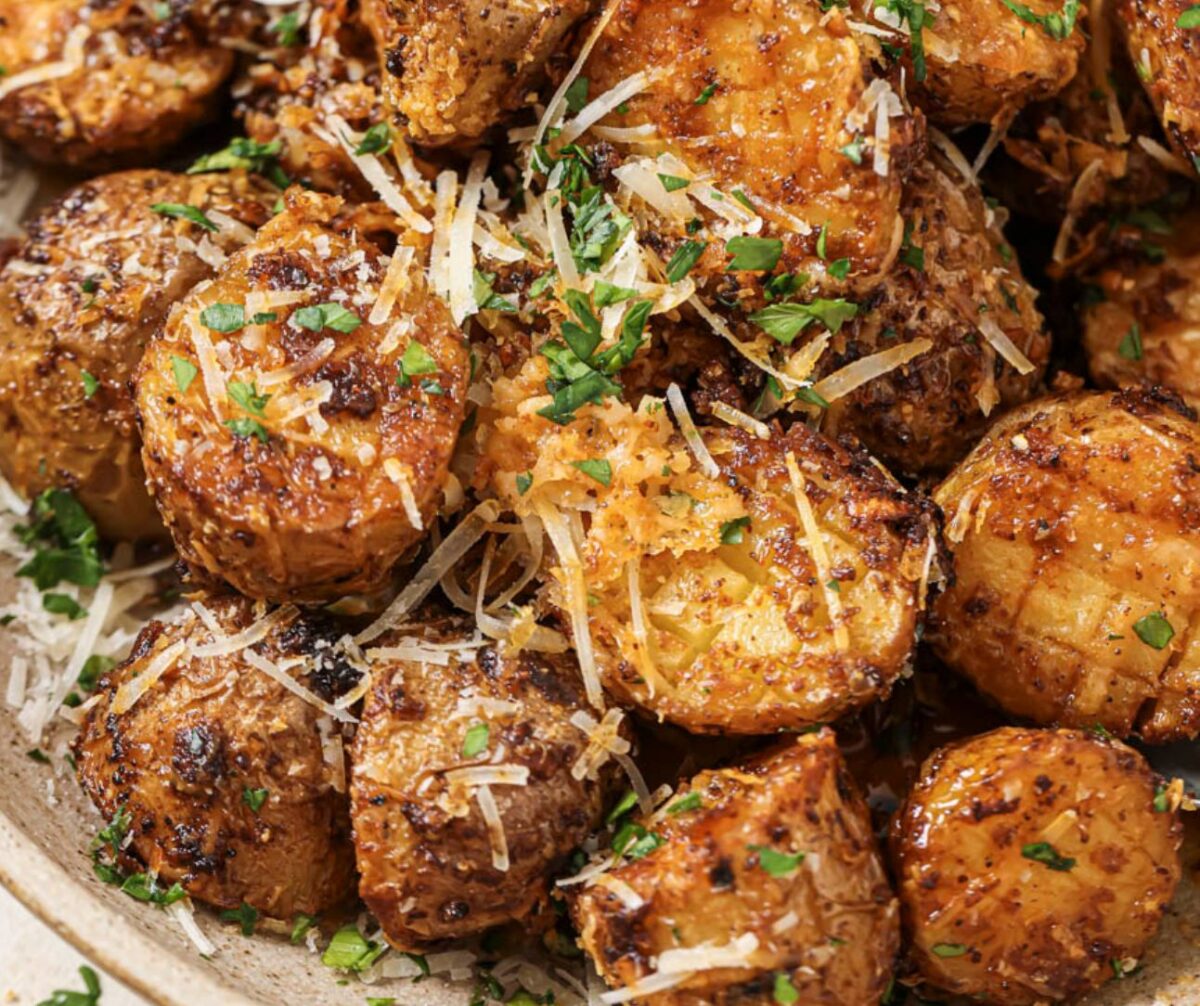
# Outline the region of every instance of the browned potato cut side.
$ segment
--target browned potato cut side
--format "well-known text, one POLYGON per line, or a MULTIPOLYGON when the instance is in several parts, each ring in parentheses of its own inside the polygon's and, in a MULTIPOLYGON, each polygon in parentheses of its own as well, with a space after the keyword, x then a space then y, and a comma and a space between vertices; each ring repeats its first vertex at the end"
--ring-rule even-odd
POLYGON ((266 219, 276 193, 242 175, 181 176, 158 171, 137 171, 99 177, 70 191, 27 223, 27 237, 0 271, 0 329, 5 341, 0 359, 0 472, 29 499, 50 486, 71 487, 106 538, 117 540, 159 539, 166 534, 146 489, 130 383, 142 351, 174 302, 214 272, 208 261, 238 247, 246 232, 266 219), (154 212, 155 204, 189 205, 230 220, 210 236, 195 224, 154 212))
POLYGON ((418 259, 401 243, 390 261, 353 228, 334 220, 341 201, 292 188, 285 209, 220 270, 215 280, 178 303, 141 362, 136 385, 148 479, 181 556, 188 564, 257 598, 315 601, 379 589, 402 554, 421 537, 440 504, 442 488, 464 410, 469 357, 445 305, 427 292, 418 259))
MULTIPOLYGON (((906 184, 902 209, 907 237, 899 259, 878 287, 861 299, 857 316, 832 338, 817 362, 814 378, 824 379, 859 360, 926 340, 929 349, 834 401, 824 414, 823 429, 828 433, 852 432, 891 469, 914 476, 946 471, 979 439, 993 414, 1028 400, 1039 389, 1050 350, 1050 340, 1035 304, 1037 291, 1027 282, 991 208, 985 203, 981 190, 939 155, 922 161, 906 184), (998 351, 999 340, 1006 340, 1017 353, 998 351)), ((832 399, 834 383, 817 383, 817 391, 832 399)))
POLYGON ((609 985, 646 989, 635 1001, 651 1006, 731 1006, 735 1003, 817 1002, 848 1006, 877 1002, 887 985, 899 941, 897 906, 877 851, 867 811, 843 763, 831 730, 799 738, 730 768, 703 772, 686 784, 653 815, 636 819, 647 835, 600 877, 572 888, 572 912, 585 950, 609 985))
POLYGON ((1200 405, 1200 343, 1195 336, 1200 327, 1200 239, 1192 229, 1200 220, 1200 215, 1191 213, 1170 221, 1171 234, 1165 238, 1155 235, 1152 241, 1161 243, 1165 254, 1161 262, 1118 258, 1090 277, 1104 298, 1083 308, 1083 341, 1092 378, 1101 386, 1113 387, 1145 381, 1168 386, 1179 392, 1193 407, 1200 405))
MULTIPOLYGON (((765 0, 739 4, 716 0, 681 5, 660 0, 621 0, 583 70, 595 98, 641 71, 650 75, 649 85, 601 121, 611 128, 653 127, 654 136, 632 143, 614 142, 621 159, 671 157, 651 171, 701 178, 730 204, 721 210, 737 222, 739 207, 748 202, 767 222, 763 232, 784 239, 783 269, 802 269, 823 281, 828 262, 848 257, 850 276, 870 275, 891 259, 902 183, 921 141, 920 121, 904 113, 885 81, 874 82, 870 65, 839 12, 823 15, 818 5, 765 0), (886 132, 888 154, 875 150, 875 134, 886 132), (841 149, 857 143, 859 152, 854 159, 841 149), (877 111, 888 123, 876 128, 877 111)), ((667 220, 664 235, 683 235, 687 217, 667 220)), ((719 255, 705 270, 720 273, 727 261, 719 255)))
POLYGON ((353 748, 352 815, 362 898, 394 946, 414 950, 432 941, 469 935, 514 920, 527 920, 546 909, 549 876, 599 823, 620 771, 610 757, 586 774, 572 772, 589 747, 589 735, 571 720, 588 710, 575 666, 571 660, 529 653, 506 653, 491 642, 473 639, 473 623, 441 619, 407 633, 397 630, 376 639, 367 654, 373 665, 373 681, 353 748), (493 808, 499 825, 490 822, 484 806, 493 808))
POLYGON ((892 823, 891 842, 911 957, 927 981, 950 992, 1009 1006, 1073 999, 1134 968, 1156 930, 1180 878, 1179 847, 1183 829, 1166 790, 1139 754, 1117 741, 1082 732, 1003 728, 939 750, 922 767, 921 777, 892 823))
POLYGON ((190 608, 174 623, 151 622, 140 635, 128 660, 99 681, 98 704, 90 710, 74 748, 81 784, 107 820, 122 812, 132 823, 120 859, 128 869, 155 874, 162 889, 177 881, 194 898, 228 910, 247 904, 266 916, 288 920, 297 912, 313 914, 341 906, 353 893, 354 873, 344 767, 335 720, 261 671, 256 663, 269 662, 328 704, 354 684, 358 674, 332 646, 339 632, 288 608, 268 616, 266 607, 238 597, 199 596, 204 618, 190 608), (205 650, 252 627, 266 617, 271 619, 265 638, 245 648, 210 657, 205 650), (204 623, 213 619, 220 636, 204 623))
POLYGON ((1089 726, 1098 723, 1122 737, 1135 729, 1155 741, 1195 736, 1200 729, 1200 657, 1193 628, 1200 599, 1200 542, 1197 505, 1200 429, 1180 402, 1164 392, 1130 390, 1113 394, 1089 393, 1043 399, 1006 416, 933 494, 947 518, 947 540, 954 553, 955 582, 934 603, 934 624, 928 635, 940 657, 1013 714, 1044 723, 1089 726))
POLYGON ((83 0, 1 0, 0 5, 0 63, 7 71, 0 81, 0 134, 33 159, 52 164, 93 169, 151 161, 212 114, 234 62, 232 51, 208 43, 182 15, 155 20, 145 8, 129 0, 107 5, 92 5, 83 0))
POLYGON ((916 498, 907 494, 864 455, 841 448, 800 423, 763 441, 734 428, 709 428, 701 434, 716 467, 710 476, 677 432, 662 400, 644 397, 636 410, 611 401, 600 415, 583 415, 562 427, 529 413, 529 402, 544 391, 545 361, 535 357, 515 380, 496 382, 493 404, 500 412, 486 448, 495 488, 518 515, 538 517, 556 544, 545 598, 575 635, 575 646, 594 649, 597 676, 617 699, 696 732, 764 733, 826 721, 887 694, 910 658, 923 591, 937 555, 932 520, 916 498), (561 545, 575 509, 586 512, 588 522, 574 562, 561 545), (819 546, 811 545, 809 521, 820 534, 819 546), (582 611, 586 611, 588 641, 582 640, 582 611))

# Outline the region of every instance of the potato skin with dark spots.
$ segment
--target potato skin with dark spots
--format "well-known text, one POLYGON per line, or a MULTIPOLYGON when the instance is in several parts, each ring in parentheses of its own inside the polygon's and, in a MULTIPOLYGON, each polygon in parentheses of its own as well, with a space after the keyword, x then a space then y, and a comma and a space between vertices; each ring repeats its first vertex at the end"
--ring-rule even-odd
POLYGON ((75 27, 86 26, 90 33, 84 45, 84 67, 68 74, 12 90, 0 99, 0 134, 29 157, 47 164, 94 170, 151 162, 215 112, 221 87, 234 66, 233 51, 213 44, 180 8, 163 20, 154 20, 142 5, 129 0, 101 4, 78 0, 0 0, 0 62, 8 79, 33 68, 63 59, 64 44, 75 27))
MULTIPOLYGON (((127 869, 157 873, 163 887, 178 881, 192 897, 226 910, 249 904, 265 916, 287 920, 298 912, 314 914, 344 905, 353 894, 354 868, 343 766, 326 763, 317 721, 323 714, 235 654, 213 658, 181 658, 123 715, 112 712, 119 686, 145 670, 155 656, 180 640, 194 646, 212 642, 213 636, 191 609, 178 622, 147 624, 127 661, 100 679, 98 704, 90 710, 74 746, 80 783, 107 820, 124 806, 131 817, 131 840, 122 857, 127 869), (257 813, 251 809, 244 793, 264 788, 268 792, 257 813)), ((338 631, 295 612, 253 649, 273 663, 295 656, 313 657, 337 638, 338 631)), ((264 616, 266 607, 233 595, 198 597, 230 636, 264 616)), ((330 702, 355 678, 331 658, 318 659, 315 671, 299 680, 330 702)))
POLYGON ((1114 963, 1139 959, 1156 930, 1180 878, 1181 821, 1170 805, 1154 808, 1161 784, 1140 754, 1117 741, 1081 731, 1002 728, 938 750, 922 766, 920 779, 893 820, 890 840, 911 959, 928 982, 950 992, 1008 1006, 1076 998, 1115 977, 1114 963))
POLYGON ((426 291, 422 271, 410 262, 405 284, 386 320, 374 325, 369 320, 385 278, 388 261, 351 223, 338 222, 340 200, 291 188, 285 208, 205 286, 179 302, 148 348, 137 374, 137 404, 143 430, 143 458, 152 491, 182 558, 196 571, 229 583, 246 595, 277 601, 314 602, 382 588, 399 557, 422 537, 440 504, 442 487, 465 410, 469 355, 444 303, 426 291), (198 319, 214 303, 241 307, 248 324, 259 313, 274 316, 227 334, 210 329, 198 319), (423 371, 401 385, 400 364, 411 343, 419 343, 423 371), (313 330, 312 309, 331 304, 346 312, 338 326, 313 330), (270 396, 256 411, 232 397, 232 380, 270 396), (220 373, 209 390, 197 340, 211 342, 220 373), (198 368, 194 378, 181 392, 174 360, 198 368), (250 297, 273 304, 260 313, 250 297))
MULTIPOLYGON (((475 651, 451 651, 446 665, 377 656, 374 675, 352 751, 352 812, 361 896, 395 947, 414 950, 434 941, 473 934, 545 909, 550 876, 599 824, 621 773, 611 758, 590 778, 574 779, 570 770, 587 746, 587 734, 569 722, 571 715, 588 710, 576 665, 567 659, 532 653, 506 654, 492 642, 481 642, 475 651), (495 763, 528 768, 528 784, 490 786, 503 824, 510 863, 506 872, 494 868, 488 828, 471 789, 445 779, 446 771, 495 763), (470 756, 464 752, 469 730, 486 723, 485 748, 470 756), (466 709, 477 696, 492 708, 466 709)), ((419 646, 469 640, 474 627, 461 620, 434 619, 415 632, 395 630, 373 641, 372 646, 396 646, 406 636, 419 646)))
MULTIPOLYGON (((151 170, 107 174, 73 188, 26 223, 27 236, 0 271, 0 472, 29 499, 50 486, 69 486, 94 519, 102 536, 116 541, 164 538, 166 533, 146 489, 130 382, 145 347, 175 301, 214 272, 187 243, 209 238, 197 225, 156 214, 150 207, 158 203, 190 204, 203 211, 221 211, 252 230, 265 220, 276 194, 266 186, 240 174, 186 176, 151 170), (98 383, 90 396, 85 372, 98 383)), ((227 230, 210 235, 217 248, 234 251, 238 239, 227 230)))
POLYGON ((868 813, 843 762, 831 729, 796 738, 729 768, 703 772, 684 785, 651 817, 637 819, 663 843, 641 859, 624 861, 606 874, 629 887, 644 904, 635 909, 602 881, 567 889, 582 945, 606 981, 614 987, 628 986, 652 971, 652 959, 674 949, 709 945, 723 947, 748 934, 758 940, 748 966, 701 971, 668 991, 637 997, 646 1006, 769 1006, 780 1001, 774 995, 778 977, 784 975, 798 993, 797 1003, 854 1006, 878 1002, 888 983, 899 942, 899 911, 879 856, 868 813), (763 848, 782 855, 805 854, 796 868, 773 875, 764 867, 763 848), (674 804, 699 798, 700 806, 671 813, 674 804))
POLYGON ((1200 654, 1192 627, 1200 600, 1200 427, 1179 397, 1160 389, 1089 392, 1040 399, 1005 417, 933 493, 946 516, 946 540, 954 555, 955 582, 935 602, 928 638, 941 658, 1012 714, 1041 723, 1085 727, 1099 723, 1120 737, 1136 731, 1153 743, 1195 737, 1200 730, 1200 654))

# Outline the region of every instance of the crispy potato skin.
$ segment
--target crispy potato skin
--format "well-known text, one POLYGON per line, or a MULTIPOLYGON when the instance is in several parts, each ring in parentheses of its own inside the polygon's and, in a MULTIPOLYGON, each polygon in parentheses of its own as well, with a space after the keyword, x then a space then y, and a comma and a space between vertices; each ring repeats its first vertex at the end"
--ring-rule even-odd
MULTIPOLYGON (((602 122, 620 126, 654 125, 663 139, 661 147, 639 143, 633 152, 643 154, 671 153, 726 194, 740 188, 768 224, 763 231, 784 240, 783 270, 805 270, 820 279, 827 268, 815 249, 824 225, 828 261, 848 257, 852 277, 879 270, 888 259, 897 222, 902 183, 923 140, 923 120, 903 114, 890 119, 890 170, 884 178, 873 170, 873 116, 859 103, 874 73, 839 12, 823 17, 818 5, 762 0, 735 5, 727 0, 703 0, 685 5, 659 0, 622 0, 584 68, 592 95, 602 94, 630 75, 645 70, 657 75, 650 87, 629 100, 627 114, 610 114, 602 122), (863 162, 857 165, 839 149, 863 136, 863 162), (846 126, 847 115, 862 116, 860 131, 852 132, 846 126), (706 102, 697 102, 715 84, 706 102)), ((721 273, 728 259, 714 251, 698 268, 721 273)))
POLYGON ((106 538, 121 540, 165 538, 165 531, 145 487, 130 381, 145 346, 174 301, 213 272, 192 250, 178 244, 176 236, 196 229, 151 211, 154 203, 184 203, 227 213, 252 228, 265 220, 275 196, 249 178, 228 175, 182 176, 159 171, 135 171, 99 177, 70 191, 27 223, 27 237, 0 272, 0 327, 4 350, 0 357, 0 472, 28 498, 51 486, 71 486, 106 538), (87 372, 99 383, 89 396, 82 373, 87 372))
MULTIPOLYGON (((112 709, 119 686, 145 670, 155 656, 180 640, 194 646, 213 642, 213 636, 190 610, 177 623, 150 622, 139 637, 128 660, 99 681, 100 703, 90 710, 74 746, 81 786, 108 820, 124 805, 132 817, 131 842, 123 856, 128 868, 156 872, 165 887, 177 881, 195 898, 228 910, 245 903, 274 918, 289 919, 297 912, 315 913, 341 906, 353 893, 354 869, 346 795, 343 768, 325 762, 317 721, 321 712, 248 664, 240 654, 201 659, 180 658, 125 714, 112 709), (245 790, 267 789, 268 794, 257 813, 246 803, 245 790)), ((253 649, 270 661, 314 654, 338 637, 336 631, 294 612, 290 622, 284 621, 253 649)), ((265 614, 265 608, 231 595, 201 598, 228 636, 242 630, 265 614)), ((304 683, 329 701, 352 684, 356 674, 345 663, 326 657, 304 683)))
POLYGON ((1083 341, 1092 378, 1103 388, 1147 381, 1175 388, 1193 407, 1200 405, 1200 347, 1187 338, 1200 322, 1200 237, 1197 232, 1200 215, 1193 213, 1172 221, 1172 233, 1166 238, 1154 237, 1164 248, 1165 256, 1161 262, 1116 258, 1090 278, 1104 293, 1105 299, 1082 308, 1083 341), (1141 353, 1134 346, 1130 332, 1136 324, 1141 353))
POLYGON ((1073 998, 1098 987, 1114 976, 1113 962, 1139 958, 1156 930, 1180 878, 1178 851, 1183 831, 1177 812, 1155 812, 1156 778, 1141 755, 1119 742, 1079 731, 1022 729, 1002 728, 938 750, 922 767, 921 776, 893 821, 890 839, 911 958, 927 981, 950 992, 1011 1006, 1073 998), (1075 860, 1070 869, 1055 869, 1022 853, 1049 838, 1053 853, 1075 860))
MULTIPOLYGON (((508 921, 523 919, 545 904, 549 875, 599 824, 619 771, 611 758, 593 778, 573 779, 570 769, 589 744, 586 734, 568 721, 572 714, 588 709, 575 665, 567 660, 526 653, 507 656, 488 643, 474 652, 451 652, 447 667, 417 661, 379 658, 352 752, 352 813, 361 895, 394 946, 416 950, 431 941, 468 935, 508 921), (487 824, 469 786, 445 780, 447 770, 497 762, 529 768, 529 784, 490 786, 504 827, 510 864, 506 871, 495 869, 487 824), (468 730, 487 724, 487 748, 472 757, 463 753, 468 730), (470 711, 473 698, 485 703, 470 711)), ((470 639, 473 625, 442 619, 425 625, 418 638, 433 644, 470 639)), ((372 645, 395 646, 402 634, 393 632, 372 645)))
POLYGON ((1051 341, 1035 304, 1037 292, 1026 280, 978 187, 965 181, 941 156, 924 159, 906 185, 902 211, 909 237, 905 250, 881 283, 859 302, 859 315, 836 336, 819 359, 814 377, 823 377, 863 357, 924 337, 933 341, 931 349, 833 403, 824 415, 824 431, 834 434, 851 432, 892 469, 914 477, 944 473, 982 436, 992 413, 1028 401, 1041 385, 1051 341), (1034 366, 1023 375, 996 353, 978 327, 995 323, 1034 366))
POLYGON ((248 596, 277 600, 315 601, 381 588, 399 557, 422 536, 403 503, 406 483, 425 526, 435 513, 464 409, 469 360, 445 304, 428 294, 418 270, 413 269, 388 319, 377 326, 368 321, 387 268, 380 251, 350 227, 340 228, 334 218, 340 201, 292 188, 285 209, 221 269, 214 281, 178 303, 148 348, 137 375, 137 406, 143 429, 143 457, 150 486, 182 558, 196 570, 226 581, 248 596), (270 439, 238 434, 225 424, 255 417, 228 395, 227 386, 207 389, 196 339, 213 341, 224 378, 249 383, 270 396, 257 419, 270 439), (226 336, 203 327, 198 315, 211 304, 245 305, 250 294, 291 296, 293 302, 268 308, 277 318, 226 336), (340 301, 362 321, 351 331, 312 331, 293 320, 300 309, 340 301), (402 387, 397 382, 401 357, 412 339, 420 343, 437 368, 402 387), (182 394, 174 372, 174 357, 190 362, 201 370, 182 394), (413 320, 406 335, 384 342, 400 314, 413 320), (319 421, 309 424, 297 414, 306 400, 319 421), (437 380, 442 395, 421 388, 420 380, 437 380), (299 373, 264 377, 296 363, 299 373))
POLYGON ((70 74, 13 90, 0 99, 0 134, 36 161, 92 170, 151 161, 211 115, 220 97, 220 89, 233 67, 233 52, 209 44, 181 12, 155 22, 139 4, 126 0, 111 4, 90 4, 82 0, 0 0, 0 61, 10 77, 40 65, 61 59, 66 38, 78 25, 87 25, 92 32, 85 45, 85 67, 70 74))
MULTIPOLYGON (((923 568, 935 530, 917 498, 906 493, 865 459, 796 423, 789 433, 763 442, 740 431, 730 431, 730 451, 717 455, 721 482, 735 487, 750 520, 742 543, 677 555, 670 551, 644 557, 639 570, 653 666, 662 680, 647 680, 632 629, 632 613, 625 579, 609 589, 592 588, 601 600, 592 610, 591 626, 601 678, 613 697, 695 732, 767 733, 825 722, 885 696, 908 665, 914 644, 923 568), (806 539, 784 459, 789 451, 795 454, 808 497, 829 549, 828 575, 834 582, 849 645, 838 648, 827 595, 806 539), (668 613, 682 606, 682 616, 668 613)), ((713 539, 719 541, 723 529, 712 527, 713 539)))
POLYGON ((510 112, 527 103, 529 94, 541 83, 547 61, 563 49, 566 35, 594 4, 590 0, 465 0, 363 0, 363 16, 380 52, 385 104, 416 143, 431 146, 476 139, 510 112))
POLYGON ((1195 71, 1200 50, 1195 28, 1179 28, 1177 18, 1192 6, 1187 0, 1119 0, 1115 9, 1125 31, 1125 38, 1131 61, 1141 64, 1143 51, 1148 54, 1147 79, 1143 79, 1143 85, 1158 113, 1163 129, 1171 144, 1189 166, 1200 152, 1200 84, 1195 71))
POLYGON ((1200 654, 1191 628, 1200 596, 1196 562, 1200 557, 1200 478, 1194 458, 1200 457, 1200 429, 1178 399, 1165 392, 1129 390, 1115 393, 1084 393, 1042 399, 1006 416, 933 494, 947 516, 947 542, 954 553, 955 581, 933 604, 934 621, 927 636, 940 657, 1011 713, 1037 721, 1083 727, 1099 723, 1120 737, 1135 731, 1157 743, 1200 733, 1200 654), (1141 639, 1134 624, 1154 613, 1163 613, 1176 634, 1161 650, 1141 639))
POLYGON ((706 944, 724 946, 749 933, 758 939, 748 967, 706 970, 665 992, 637 997, 646 1006, 760 1006, 778 1002, 773 993, 778 975, 785 974, 799 994, 796 1003, 853 1006, 877 1002, 888 981, 899 944, 898 907, 883 870, 866 809, 840 756, 832 730, 800 737, 731 768, 703 772, 680 788, 667 806, 696 793, 701 807, 673 814, 662 809, 641 824, 664 841, 641 860, 625 860, 606 875, 629 886, 645 904, 633 910, 604 882, 567 888, 581 943, 608 984, 629 986, 652 971, 651 959, 669 950, 706 944), (785 854, 805 853, 805 859, 795 870, 776 877, 765 871, 757 847, 785 854))
MULTIPOLYGON (((1048 98, 1062 89, 1073 77, 1085 46, 1083 29, 1078 25, 1069 37, 1057 42, 1037 26, 1028 25, 1002 4, 985 0, 963 0, 943 5, 922 32, 927 69, 925 79, 918 83, 914 72, 907 33, 896 31, 890 43, 902 47, 907 89, 911 98, 935 124, 955 127, 978 122, 988 122, 1013 112, 1033 101, 1048 98)), ((884 28, 874 16, 874 5, 866 0, 857 0, 851 5, 860 20, 884 28)), ((1060 10, 1059 0, 1036 0, 1028 5, 1038 15, 1060 10)), ((863 40, 878 45, 874 35, 863 40)))

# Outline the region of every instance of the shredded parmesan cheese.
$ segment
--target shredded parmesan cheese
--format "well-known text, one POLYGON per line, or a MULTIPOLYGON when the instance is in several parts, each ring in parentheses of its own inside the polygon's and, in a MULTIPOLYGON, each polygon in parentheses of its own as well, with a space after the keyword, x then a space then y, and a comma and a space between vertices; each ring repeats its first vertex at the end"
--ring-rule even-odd
POLYGON ((713 415, 731 425, 737 427, 758 438, 765 440, 770 439, 771 433, 769 427, 764 423, 728 405, 722 401, 716 401, 712 407, 713 415))
POLYGON ((719 478, 720 470, 695 426, 680 389, 676 383, 672 382, 667 389, 667 399, 674 417, 689 448, 695 456, 702 471, 711 478, 719 478))
POLYGON ((130 710, 136 703, 175 663, 188 647, 183 641, 177 641, 157 654, 142 673, 123 682, 119 688, 112 704, 112 712, 117 715, 122 715, 130 710))
POLYGON ((61 60, 43 64, 15 74, 0 81, 0 101, 9 94, 32 85, 68 76, 81 69, 84 64, 84 47, 91 33, 87 24, 79 24, 65 37, 61 60))
POLYGON ((1035 368, 1032 363, 1010 339, 991 316, 986 314, 978 316, 977 327, 988 342, 996 351, 1002 357, 1022 375, 1032 372, 1035 368))
POLYGON ((830 563, 822 532, 804 487, 803 477, 799 470, 794 452, 788 450, 785 460, 795 500, 807 540, 808 547, 816 568, 817 578, 821 584, 834 633, 835 644, 840 651, 845 652, 849 649, 848 631, 842 621, 842 607, 839 593, 830 587, 830 563))
POLYGON ((479 151, 472 159, 458 204, 450 227, 448 260, 449 302, 454 322, 459 325, 476 310, 473 290, 474 250, 473 236, 476 227, 488 156, 487 151, 479 151))
POLYGON ((475 789, 474 796, 487 826, 491 850, 493 867, 502 872, 507 872, 510 864, 507 839, 497 805, 488 784, 481 784, 475 789))
POLYGON ((280 666, 262 656, 254 650, 246 650, 242 659, 251 666, 265 674, 294 695, 340 722, 353 723, 358 722, 353 716, 327 702, 299 683, 293 676, 280 666))
POLYGON ((923 337, 876 353, 850 363, 824 378, 813 386, 813 391, 827 401, 832 402, 847 395, 868 382, 886 374, 933 348, 932 339, 923 337))

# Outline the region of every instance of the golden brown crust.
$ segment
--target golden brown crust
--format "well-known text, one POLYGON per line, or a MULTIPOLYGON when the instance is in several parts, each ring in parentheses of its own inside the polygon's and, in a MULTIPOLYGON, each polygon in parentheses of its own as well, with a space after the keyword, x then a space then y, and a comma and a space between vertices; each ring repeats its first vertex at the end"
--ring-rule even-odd
POLYGON ((897 906, 877 851, 867 811, 843 763, 831 730, 798 738, 731 768, 703 772, 686 784, 653 817, 636 819, 662 842, 641 859, 625 859, 605 876, 628 887, 643 904, 633 908, 625 891, 601 881, 567 889, 583 946, 609 985, 628 986, 653 971, 653 959, 673 950, 704 945, 723 947, 751 936, 755 944, 746 966, 700 971, 667 991, 637 997, 645 1006, 726 1006, 790 1002, 855 1006, 878 1001, 888 982, 899 941, 897 906), (793 870, 769 860, 772 854, 790 856, 805 854, 793 870), (780 977, 797 992, 797 999, 779 998, 780 977))
MULTIPOLYGON (((431 941, 474 934, 501 923, 524 919, 545 903, 549 876, 598 825, 618 772, 611 758, 590 778, 574 779, 570 770, 589 744, 587 735, 569 719, 587 708, 574 661, 527 653, 507 654, 486 640, 471 649, 446 652, 446 666, 414 659, 375 657, 373 681, 353 748, 352 814, 362 897, 395 947, 416 949, 431 941), (528 769, 528 784, 489 786, 501 820, 510 864, 505 871, 493 866, 493 841, 471 785, 446 779, 447 771, 497 763, 528 769), (470 737, 481 749, 469 755, 465 747, 470 737)), ((375 647, 417 647, 469 642, 473 627, 463 621, 442 619, 425 624, 419 631, 394 631, 372 642, 375 647)))
POLYGON ((1119 742, 1076 731, 1003 728, 937 751, 922 767, 921 778, 892 822, 891 843, 911 958, 927 981, 948 991, 1008 1006, 1021 1006, 1076 997, 1133 968, 1156 931, 1180 877, 1179 848, 1183 827, 1143 757, 1119 742))
POLYGON ((927 635, 940 657, 1013 714, 1042 722, 1085 727, 1098 723, 1122 737, 1135 730, 1154 742, 1195 736, 1200 729, 1200 658, 1193 626, 1200 588, 1195 572, 1200 554, 1200 471, 1200 426, 1179 412, 1183 404, 1164 392, 1131 390, 1115 393, 1085 393, 1042 399, 1006 416, 933 494, 947 517, 947 541, 954 553, 955 581, 934 603, 934 623, 927 635))
POLYGON ((401 555, 420 538, 438 508, 448 464, 464 414, 468 353, 445 305, 426 291, 421 269, 411 265, 394 307, 379 325, 369 321, 389 264, 376 246, 334 219, 340 201, 292 188, 286 198, 288 206, 222 267, 214 281, 179 302, 148 349, 137 374, 137 405, 143 428, 143 458, 151 488, 183 560, 251 596, 280 600, 316 601, 381 588, 401 555), (247 327, 224 335, 202 324, 200 313, 214 303, 242 307, 247 327), (400 386, 400 363, 414 342, 428 367, 400 386), (255 409, 238 402, 229 384, 235 380, 271 397, 255 409), (182 359, 199 371, 181 394, 173 360, 182 359), (319 305, 344 309, 341 326, 321 327, 319 305), (213 368, 207 378, 199 345, 213 344, 213 368), (258 325, 248 324, 261 311, 275 316, 258 325), (408 512, 414 507, 422 517, 418 526, 408 512))
MULTIPOLYGON (((874 73, 839 11, 823 16, 818 5, 765 0, 736 5, 724 0, 703 0, 686 6, 660 0, 622 0, 584 68, 592 95, 601 95, 632 74, 645 70, 656 75, 649 88, 627 101, 628 112, 607 115, 603 124, 624 127, 653 124, 662 142, 637 144, 631 152, 652 155, 665 151, 677 157, 695 174, 706 177, 727 197, 740 190, 767 222, 763 232, 784 239, 783 269, 804 270, 820 278, 827 270, 816 248, 823 227, 827 260, 849 258, 852 278, 877 271, 886 261, 897 222, 902 182, 922 144, 922 121, 902 111, 889 117, 889 171, 882 177, 874 171, 874 109, 862 101, 874 73), (840 150, 859 139, 863 150, 859 165, 840 150)), ((722 272, 728 260, 717 253, 711 265, 699 264, 702 271, 722 272)))
POLYGON ((1139 69, 1139 76, 1158 113, 1163 129, 1171 144, 1182 157, 1186 167, 1194 167, 1196 157, 1200 155, 1200 84, 1196 71, 1200 40, 1195 27, 1180 27, 1179 18, 1193 6, 1188 0, 1117 0, 1116 11, 1125 30, 1125 38, 1130 58, 1139 69))
POLYGON ((0 99, 0 134, 34 159, 53 164, 94 169, 151 161, 212 114, 220 97, 220 89, 233 67, 232 51, 208 44, 181 12, 157 22, 134 0, 94 6, 83 0, 1 0, 0 5, 0 63, 7 72, 0 85, 29 69, 62 59, 66 40, 81 25, 89 32, 83 47, 84 66, 63 76, 11 90, 0 99))
MULTIPOLYGON (((165 532, 145 488, 130 382, 143 349, 175 300, 213 273, 194 248, 179 242, 180 223, 151 210, 158 203, 189 204, 205 211, 220 211, 253 228, 263 221, 276 195, 246 177, 229 175, 182 176, 156 171, 136 171, 100 177, 72 190, 28 222, 28 236, 0 272, 0 330, 6 338, 0 360, 0 471, 27 498, 51 486, 70 486, 108 539, 131 540, 163 537, 165 532), (98 383, 92 393, 86 374, 98 383)), ((236 238, 227 230, 211 235, 218 247, 236 248, 236 238)))
MULTIPOLYGON (((312 914, 341 906, 353 892, 354 872, 343 764, 325 761, 318 721, 323 714, 251 665, 242 652, 196 659, 183 654, 128 712, 114 713, 114 699, 161 654, 180 641, 190 647, 212 643, 215 637, 192 610, 173 623, 150 622, 139 637, 128 660, 99 681, 99 703, 90 710, 74 746, 80 782, 107 820, 124 807, 132 822, 122 860, 131 869, 156 873, 163 888, 178 881, 191 896, 222 908, 235 909, 244 903, 273 918, 290 919, 296 911, 312 914), (257 812, 251 806, 261 795, 257 812)), ((357 677, 329 648, 338 631, 293 612, 250 650, 273 663, 299 656, 317 663, 300 681, 330 702, 357 677)), ((228 637, 265 616, 266 608, 242 598, 205 595, 200 600, 228 637)))
POLYGON ((363 17, 379 48, 385 103, 415 142, 433 146, 478 138, 510 112, 526 104, 543 78, 547 61, 564 48, 564 37, 593 4, 589 0, 364 0, 363 17))
POLYGON ((1151 234, 1146 237, 1164 250, 1161 262, 1121 256, 1090 277, 1103 298, 1082 308, 1083 340, 1091 376, 1103 388, 1147 381, 1176 389, 1194 407, 1200 405, 1200 345, 1189 337, 1200 322, 1200 240, 1194 228, 1200 217, 1193 213, 1169 221, 1170 235, 1151 234))
POLYGON ((1040 386, 1051 344, 1035 302, 1038 293, 1024 278, 1014 254, 977 186, 967 181, 939 155, 921 162, 906 186, 902 211, 908 237, 901 255, 882 283, 860 301, 858 316, 835 336, 818 361, 814 377, 823 377, 863 357, 924 338, 932 341, 932 347, 906 364, 833 402, 824 415, 823 428, 828 433, 852 432, 891 469, 913 476, 944 472, 978 440, 994 413, 1028 400, 1040 386), (999 356, 980 329, 995 325, 1033 365, 1024 375, 999 356))

